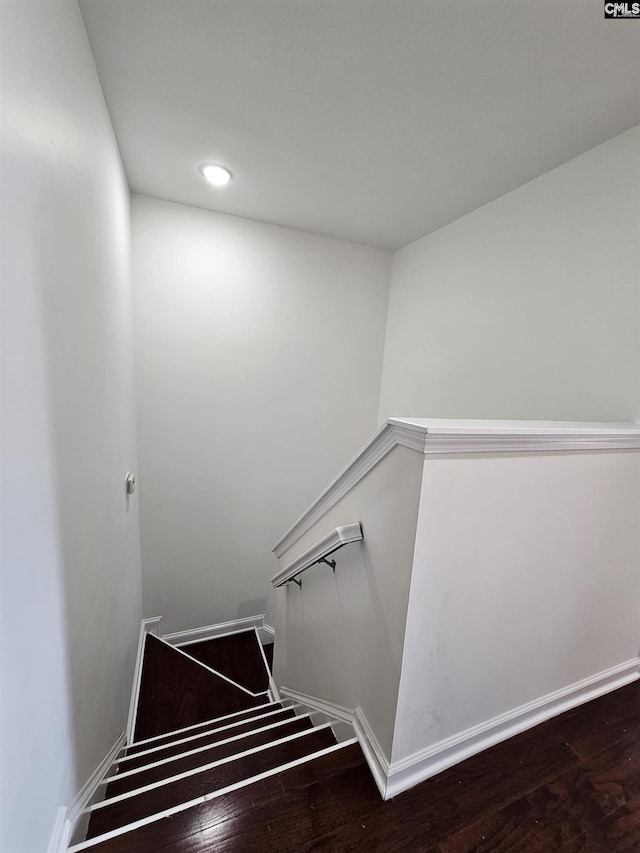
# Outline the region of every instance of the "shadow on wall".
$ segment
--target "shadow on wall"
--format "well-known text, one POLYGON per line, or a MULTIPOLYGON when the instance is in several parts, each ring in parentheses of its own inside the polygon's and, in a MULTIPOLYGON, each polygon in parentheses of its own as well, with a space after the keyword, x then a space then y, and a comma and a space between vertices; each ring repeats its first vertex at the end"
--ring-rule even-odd
MULTIPOLYGON (((3 502, 2 569, 2 803, 2 850, 26 850, 24 827, 30 827, 29 839, 47 840, 58 807, 77 790, 79 779, 73 721, 74 707, 67 628, 68 599, 66 594, 63 519, 59 500, 61 469, 58 458, 49 347, 46 332, 46 312, 41 284, 50 275, 50 260, 37 238, 39 211, 27 195, 10 219, 2 218, 9 226, 4 233, 8 245, 20 246, 19 233, 23 233, 19 286, 3 286, 3 317, 13 320, 3 325, 2 493, 12 498, 3 502)), ((11 283, 13 251, 3 252, 3 282, 11 283)), ((4 182, 5 191, 11 193, 11 179, 4 182)))
POLYGON ((74 215, 79 200, 71 195, 58 225, 41 222, 40 233, 49 232, 53 246, 70 246, 73 238, 84 248, 75 255, 76 276, 68 276, 67 260, 43 256, 41 321, 47 370, 52 464, 55 468, 55 478, 68 659, 73 717, 76 775, 72 791, 77 793, 123 730, 127 715, 135 649, 141 616, 137 494, 128 500, 124 480, 127 469, 135 465, 135 451, 128 277, 124 268, 128 263, 128 218, 125 195, 110 187, 120 187, 116 166, 112 163, 105 197, 98 201, 104 208, 104 228, 74 215), (105 256, 100 243, 110 231, 113 251, 105 256))
POLYGON ((137 499, 127 507, 123 477, 136 466, 129 275, 129 197, 79 10, 74 4, 12 4, 3 13, 2 61, 8 86, 3 101, 2 200, 3 370, 2 477, 3 501, 2 582, 2 849, 16 853, 46 849, 59 807, 68 806, 125 729, 141 612, 137 499), (102 165, 98 176, 90 168, 97 158, 102 165))
POLYGON ((236 618, 244 618, 267 613, 267 600, 265 596, 261 598, 249 599, 242 602, 237 609, 236 618))

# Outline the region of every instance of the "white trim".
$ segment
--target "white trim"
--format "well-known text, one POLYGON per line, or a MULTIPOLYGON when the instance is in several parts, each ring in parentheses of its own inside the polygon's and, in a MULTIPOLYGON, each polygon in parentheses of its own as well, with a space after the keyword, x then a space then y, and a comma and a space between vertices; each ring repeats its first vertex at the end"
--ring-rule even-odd
POLYGON ((313 545, 271 578, 272 585, 276 588, 282 586, 292 579, 345 545, 357 542, 363 539, 361 524, 357 522, 337 527, 313 545))
POLYGON ((281 693, 285 698, 334 716, 352 725, 381 796, 386 800, 479 752, 564 712, 635 681, 640 677, 640 658, 634 658, 623 663, 494 718, 415 753, 400 761, 389 761, 364 713, 359 706, 352 710, 282 686, 281 693))
POLYGON ((237 631, 230 631, 225 633, 217 634, 212 637, 202 637, 200 636, 194 639, 170 644, 175 648, 183 649, 195 645, 208 642, 214 639, 220 639, 241 634, 247 633, 253 629, 248 628, 237 631))
POLYGON ((355 744, 358 740, 354 739, 339 743, 270 769, 261 773, 199 797, 187 802, 182 803, 163 811, 115 829, 69 848, 68 853, 77 853, 119 836, 204 803, 240 789, 306 763, 325 756, 355 744))
POLYGON ((66 820, 69 824, 67 842, 77 835, 86 833, 88 821, 85 817, 87 810, 120 751, 125 740, 125 731, 118 738, 92 774, 80 790, 68 808, 66 814, 66 820))
POLYGON ((162 638, 158 638, 158 639, 189 660, 229 683, 243 692, 254 698, 267 694, 267 690, 255 693, 224 675, 201 661, 194 658, 177 646, 169 644, 162 638))
POLYGON ((519 707, 441 741, 398 761, 392 761, 387 772, 385 799, 392 797, 475 754, 568 710, 628 684, 639 678, 640 657, 625 662, 519 707))
POLYGON ((267 628, 265 613, 255 616, 245 617, 217 624, 166 634, 163 639, 173 646, 202 641, 245 631, 255 628, 262 629, 267 628))
POLYGON ((364 714, 359 706, 352 710, 346 707, 306 694, 282 686, 281 694, 289 700, 305 707, 312 708, 336 719, 343 723, 350 724, 353 728, 377 787, 384 800, 386 793, 389 762, 364 714))
POLYGON ((141 623, 133 678, 132 687, 126 731, 126 736, 127 742, 131 742, 134 734, 138 703, 146 634, 151 633, 160 639, 162 635, 161 617, 154 617, 147 619, 143 619, 141 623))
POLYGON ((275 637, 275 629, 266 623, 262 626, 257 628, 258 634, 262 645, 274 643, 275 637))
POLYGON ((280 691, 283 696, 297 704, 305 706, 321 712, 333 717, 342 722, 352 723, 354 716, 353 710, 337 704, 309 695, 291 689, 283 686, 280 691))
POLYGON ((152 617, 142 620, 142 623, 145 627, 145 633, 150 633, 160 639, 163 639, 162 615, 157 617, 152 617))
POLYGON ((272 702, 279 702, 280 700, 279 692, 271 673, 263 647, 258 632, 257 627, 255 630, 256 637, 262 658, 266 673, 267 673, 269 688, 269 697, 272 702))
POLYGON ((355 709, 352 724, 375 783, 383 799, 387 799, 387 781, 389 770, 389 762, 360 706, 355 709))
POLYGON ((171 783, 205 772, 214 768, 285 743, 311 735, 330 726, 325 724, 290 735, 218 760, 157 781, 133 790, 101 801, 87 808, 85 812, 93 812, 121 801, 147 792, 171 783))
MULTIPOLYGON (((206 731, 205 733, 211 733, 231 726, 225 726, 215 727, 215 723, 233 718, 242 714, 246 714, 250 711, 258 711, 262 709, 270 707, 274 703, 268 702, 264 704, 251 709, 217 717, 209 720, 149 738, 137 741, 128 747, 137 747, 141 745, 184 732, 191 731, 195 729, 213 725, 212 729, 206 731)), ((260 714, 253 716, 249 716, 244 719, 233 724, 238 725, 258 718, 264 715, 260 714)), ((144 753, 148 750, 139 750, 141 751, 129 753, 123 757, 131 758, 144 753)), ((158 749, 176 743, 180 742, 180 739, 168 742, 157 747, 158 749)))
POLYGON ((587 451, 634 450, 640 449, 640 438, 636 435, 598 435, 594 434, 576 435, 538 435, 462 434, 433 434, 429 433, 426 440, 425 455, 482 453, 577 452, 587 451))
POLYGON ((640 427, 630 424, 564 422, 488 421, 390 418, 313 502, 275 546, 273 551, 278 559, 333 506, 361 480, 398 444, 428 455, 450 453, 529 452, 615 450, 640 450, 640 427))
MULTIPOLYGON (((217 634, 216 637, 192 639, 174 646, 177 650, 181 651, 186 647, 209 641, 211 639, 220 639, 224 637, 253 632, 260 652, 268 679, 268 685, 267 690, 250 694, 255 697, 265 693, 269 695, 270 701, 275 702, 279 701, 278 692, 277 688, 272 678, 262 646, 258 628, 254 626, 253 628, 244 629, 237 631, 230 631, 223 634, 217 634)), ((266 627, 275 635, 275 631, 267 625, 266 627)), ((266 626, 262 626, 263 631, 266 626)), ((216 670, 211 670, 219 674, 216 670)), ((187 651, 188 656, 192 657, 187 651)), ((231 682, 233 683, 240 685, 236 682, 231 682)), ((249 688, 241 688, 247 690, 249 688)))
POLYGON ((241 726, 246 723, 250 723, 270 717, 288 710, 284 708, 279 708, 271 712, 243 720, 237 721, 228 725, 208 730, 180 739, 176 740, 134 753, 126 755, 118 759, 118 764, 121 765, 129 760, 161 751, 167 748, 193 741, 205 736, 241 726))
POLYGON ((331 507, 349 491, 397 445, 406 446, 424 452, 424 431, 395 425, 387 421, 365 446, 347 465, 308 508, 272 550, 278 559, 331 507))
POLYGON ((47 853, 65 853, 68 847, 72 830, 71 822, 67 818, 67 807, 59 807, 47 850, 47 853))
POLYGON ((271 724, 232 736, 216 742, 208 744, 180 753, 163 758, 151 763, 142 765, 132 769, 117 773, 105 779, 106 783, 120 780, 141 772, 160 766, 167 763, 185 758, 236 741, 261 733, 275 729, 291 723, 295 723, 297 719, 309 718, 310 714, 304 714, 293 718, 289 717, 271 724))

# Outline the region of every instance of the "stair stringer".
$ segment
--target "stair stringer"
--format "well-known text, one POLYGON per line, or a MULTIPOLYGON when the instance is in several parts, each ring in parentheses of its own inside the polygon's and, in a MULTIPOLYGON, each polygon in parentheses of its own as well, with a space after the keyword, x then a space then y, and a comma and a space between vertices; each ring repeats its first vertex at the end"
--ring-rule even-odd
POLYGON ((389 763, 360 707, 350 709, 320 698, 308 695, 283 686, 279 689, 284 707, 289 700, 294 707, 298 707, 315 710, 316 714, 326 716, 329 721, 333 720, 332 730, 338 742, 346 742, 350 734, 357 738, 372 776, 382 798, 387 799, 387 781, 389 770, 389 763))
POLYGON ((132 687, 127 724, 125 734, 127 744, 132 742, 136 719, 142 671, 146 633, 152 633, 157 637, 162 639, 162 617, 153 617, 148 619, 143 619, 141 623, 132 687))

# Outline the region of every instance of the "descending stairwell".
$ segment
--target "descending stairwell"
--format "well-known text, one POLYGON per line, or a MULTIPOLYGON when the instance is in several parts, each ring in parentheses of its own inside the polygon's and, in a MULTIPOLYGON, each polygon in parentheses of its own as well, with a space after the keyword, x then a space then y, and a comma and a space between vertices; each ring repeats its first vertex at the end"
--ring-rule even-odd
POLYGON ((366 773, 364 758, 354 736, 338 742, 335 735, 344 724, 287 700, 280 701, 255 629, 175 647, 150 634, 146 634, 133 737, 115 761, 101 787, 102 799, 88 807, 77 827, 70 853, 87 850, 105 853, 218 850, 233 851, 266 850, 301 850, 302 839, 283 826, 283 816, 295 801, 307 797, 307 787, 357 768, 366 773))

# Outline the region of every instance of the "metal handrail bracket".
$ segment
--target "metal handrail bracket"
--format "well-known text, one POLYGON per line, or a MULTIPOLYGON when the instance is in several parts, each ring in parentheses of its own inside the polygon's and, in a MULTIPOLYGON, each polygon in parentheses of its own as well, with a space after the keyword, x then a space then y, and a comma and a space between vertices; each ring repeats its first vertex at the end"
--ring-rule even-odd
POLYGON ((301 582, 297 581, 297 577, 312 566, 318 563, 327 563, 335 572, 335 560, 326 560, 329 555, 346 545, 363 540, 362 525, 358 522, 337 527, 271 578, 272 585, 277 588, 292 581, 296 582, 301 588, 301 582))

